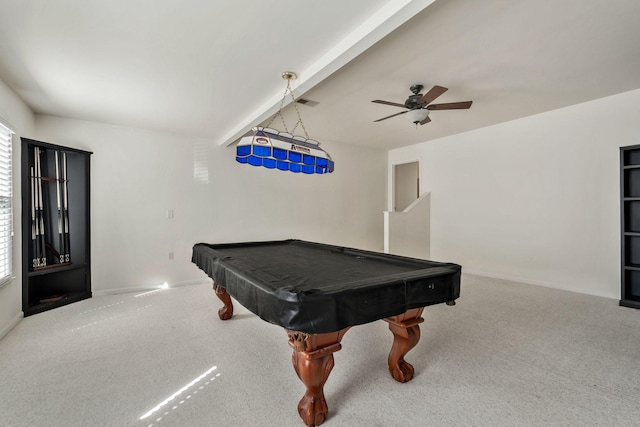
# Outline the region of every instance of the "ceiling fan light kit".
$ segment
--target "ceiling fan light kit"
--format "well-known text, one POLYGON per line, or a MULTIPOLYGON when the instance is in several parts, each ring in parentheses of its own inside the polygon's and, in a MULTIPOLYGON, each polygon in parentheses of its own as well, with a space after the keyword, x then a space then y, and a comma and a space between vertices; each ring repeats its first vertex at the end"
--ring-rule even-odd
POLYGON ((418 124, 424 120, 429 116, 430 110, 421 108, 410 110, 406 113, 405 117, 412 123, 418 124))
POLYGON ((408 97, 403 104, 381 100, 374 100, 371 102, 403 108, 407 109, 407 111, 403 111, 373 121, 379 122, 405 113, 409 121, 413 123, 423 125, 430 122, 429 114, 431 110, 469 109, 473 101, 458 102, 439 104, 431 104, 434 100, 449 89, 436 85, 424 95, 420 93, 424 86, 419 84, 414 84, 409 88, 413 94, 408 97))

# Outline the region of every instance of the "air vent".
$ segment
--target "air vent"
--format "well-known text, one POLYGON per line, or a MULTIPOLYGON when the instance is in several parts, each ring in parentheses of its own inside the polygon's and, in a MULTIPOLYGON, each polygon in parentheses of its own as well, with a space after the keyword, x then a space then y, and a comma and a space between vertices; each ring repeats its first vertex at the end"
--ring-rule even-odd
POLYGON ((302 98, 300 98, 295 102, 298 102, 300 104, 305 105, 310 107, 314 107, 318 105, 319 103, 319 102, 302 98))

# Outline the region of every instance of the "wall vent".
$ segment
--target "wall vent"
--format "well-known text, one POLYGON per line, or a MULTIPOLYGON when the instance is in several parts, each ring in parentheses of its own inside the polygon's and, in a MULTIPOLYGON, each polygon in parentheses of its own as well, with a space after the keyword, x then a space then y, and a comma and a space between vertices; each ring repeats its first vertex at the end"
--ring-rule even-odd
POLYGON ((314 107, 318 105, 319 103, 319 102, 307 99, 302 98, 298 98, 296 102, 300 104, 305 105, 310 107, 314 107))

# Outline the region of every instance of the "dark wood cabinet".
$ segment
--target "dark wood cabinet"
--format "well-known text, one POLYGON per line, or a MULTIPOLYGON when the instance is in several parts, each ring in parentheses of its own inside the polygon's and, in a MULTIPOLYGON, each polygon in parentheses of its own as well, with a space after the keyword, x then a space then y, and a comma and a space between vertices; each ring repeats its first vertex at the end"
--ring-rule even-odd
POLYGON ((621 259, 622 263, 621 278, 621 296, 620 305, 635 308, 640 308, 640 145, 621 147, 620 151, 621 195, 621 259))
POLYGON ((22 138, 22 243, 23 313, 27 316, 91 297, 90 218, 90 152, 22 138))

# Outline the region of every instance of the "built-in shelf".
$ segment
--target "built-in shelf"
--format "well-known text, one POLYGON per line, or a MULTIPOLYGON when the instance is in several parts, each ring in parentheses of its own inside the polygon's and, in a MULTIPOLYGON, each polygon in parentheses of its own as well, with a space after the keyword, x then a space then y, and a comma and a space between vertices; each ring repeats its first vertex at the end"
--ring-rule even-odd
POLYGON ((22 243, 23 311, 25 316, 38 313, 91 297, 90 226, 89 204, 90 196, 90 152, 22 138, 22 243))
POLYGON ((76 264, 56 265, 48 266, 43 268, 28 272, 28 277, 38 276, 43 275, 47 275, 53 273, 58 273, 66 271, 79 269, 83 269, 87 267, 87 265, 83 263, 84 264, 76 264))
POLYGON ((640 308, 640 145, 621 147, 620 151, 621 213, 621 296, 620 305, 635 308, 640 308))

